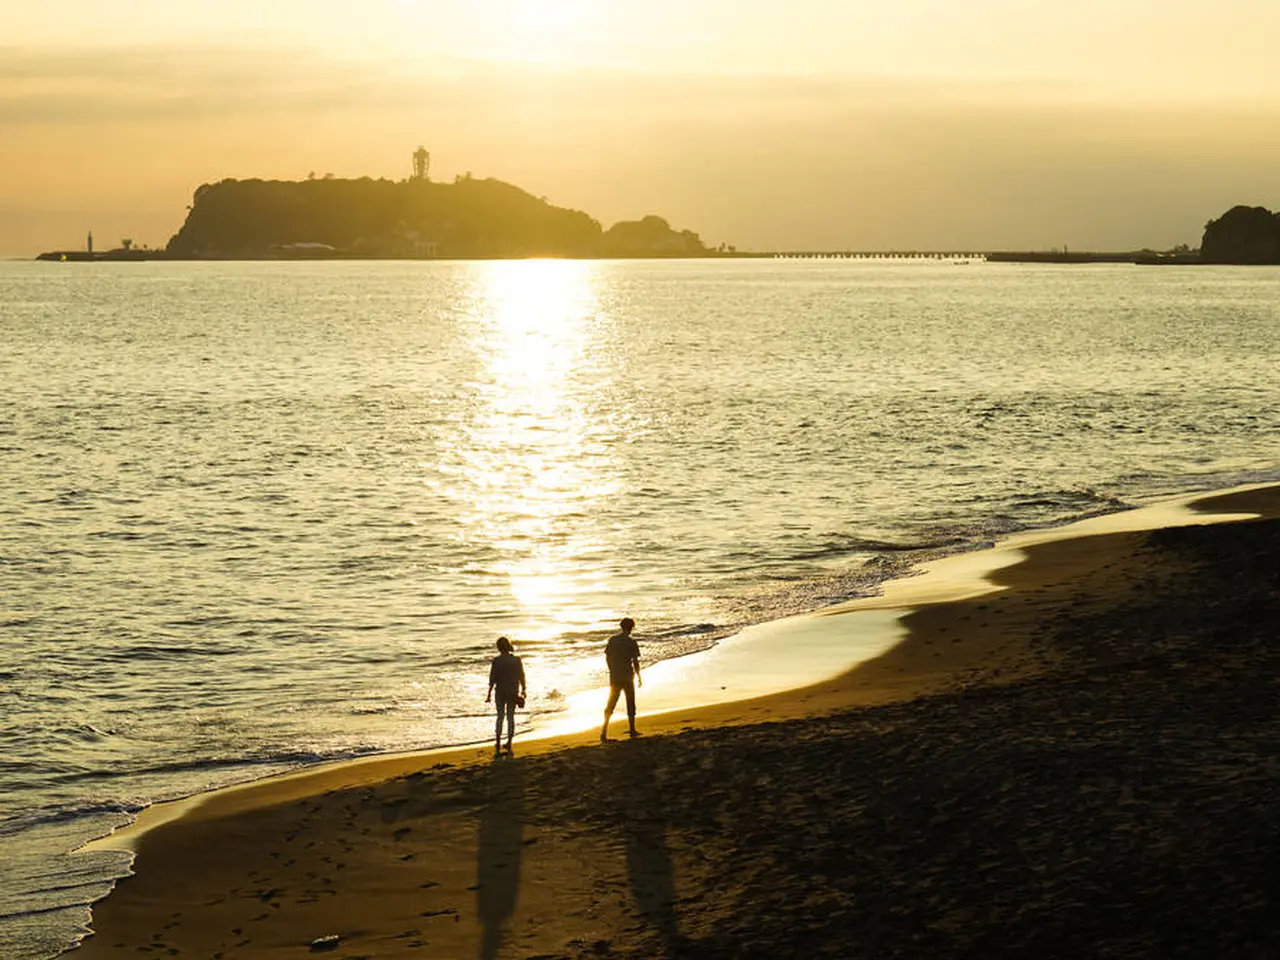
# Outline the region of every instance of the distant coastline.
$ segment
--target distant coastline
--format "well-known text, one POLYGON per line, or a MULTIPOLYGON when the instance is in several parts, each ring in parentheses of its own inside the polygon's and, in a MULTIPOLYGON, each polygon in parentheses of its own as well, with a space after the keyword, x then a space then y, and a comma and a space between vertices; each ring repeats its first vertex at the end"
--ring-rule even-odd
POLYGON ((91 232, 84 249, 50 251, 37 255, 36 260, 74 263, 215 260, 435 260, 562 258, 591 259, 725 258, 742 259, 926 259, 1041 264, 1129 263, 1139 265, 1280 264, 1280 215, 1261 207, 1237 206, 1206 224, 1200 248, 1181 245, 1167 251, 1069 251, 1065 248, 1043 251, 741 251, 731 244, 708 245, 692 229, 677 230, 657 214, 606 228, 582 211, 559 207, 504 181, 460 176, 450 184, 431 181, 422 168, 417 176, 403 181, 323 178, 302 181, 224 180, 197 188, 183 225, 163 249, 138 248, 126 239, 117 248, 95 251, 91 232))
MULTIPOLYGON (((722 259, 857 260, 933 261, 1051 264, 1125 263, 1143 265, 1195 265, 1205 263, 1199 254, 1145 251, 1120 252, 999 251, 958 253, 935 251, 709 251, 676 255, 687 258, 722 259)), ((163 249, 116 249, 90 252, 83 250, 53 251, 40 254, 35 260, 63 262, 112 262, 250 260, 303 261, 332 260, 346 261, 394 259, 411 260, 523 259, 538 255, 495 257, 483 255, 464 256, 398 255, 357 254, 337 249, 282 249, 251 256, 187 254, 175 254, 163 249)), ((673 254, 638 253, 606 255, 591 254, 568 258, 601 259, 670 259, 673 254)))
MULTIPOLYGON (((58 250, 37 254, 36 261, 80 263, 169 261, 176 262, 211 261, 325 261, 398 260, 418 261, 453 260, 533 259, 541 255, 518 256, 458 255, 454 256, 361 254, 340 250, 279 250, 251 256, 237 255, 173 254, 164 249, 130 250, 117 248, 104 251, 58 250)), ((730 253, 711 250, 704 253, 684 254, 678 256, 711 259, 764 259, 786 256, 782 254, 739 251, 730 253)), ((640 254, 622 255, 616 254, 611 256, 589 255, 557 257, 564 259, 671 259, 675 254, 640 254)), ((19 257, 14 259, 28 262, 31 258, 19 257)))
POLYGON ((992 262, 1064 264, 1113 263, 1127 263, 1145 265, 1184 265, 1199 264, 1204 262, 1198 252, 1179 252, 1175 251, 1161 252, 1145 250, 1124 252, 1012 251, 1001 251, 986 253, 985 259, 992 262))
POLYGON ((55 250, 38 255, 39 260, 65 262, 140 261, 150 260, 485 259, 636 257, 652 258, 730 256, 738 253, 732 244, 709 245, 693 230, 677 229, 657 214, 614 224, 607 229, 585 212, 557 206, 504 181, 461 176, 446 184, 428 179, 424 164, 407 180, 312 178, 302 181, 224 180, 197 188, 183 225, 162 250, 139 249, 126 240, 113 250, 94 251, 91 233, 83 250, 55 250))

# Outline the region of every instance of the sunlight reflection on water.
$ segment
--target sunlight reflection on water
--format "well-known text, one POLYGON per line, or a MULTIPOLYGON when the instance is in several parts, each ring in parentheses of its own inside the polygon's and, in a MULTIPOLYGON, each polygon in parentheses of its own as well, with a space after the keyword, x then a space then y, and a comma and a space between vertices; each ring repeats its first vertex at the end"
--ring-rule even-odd
MULTIPOLYGON (((498 633, 511 635, 530 669, 530 717, 555 717, 573 695, 604 682, 600 644, 622 614, 634 615, 646 663, 706 647, 746 626, 860 597, 902 568, 932 555, 1172 493, 1271 478, 1277 473, 1280 334, 1274 269, 1157 269, 785 261, 278 263, 0 264, 0 443, 6 474, 0 515, 0 755, 0 807, 68 820, 89 831, 148 801, 330 758, 480 739, 493 725, 483 700, 487 660, 498 633)), ((14 851, 28 850, 32 878, 45 871, 38 823, 0 811, 0 834, 9 829, 0 898, 57 882, 14 887, 14 851)), ((664 676, 719 662, 710 681, 735 670, 731 646, 648 672, 642 710, 658 707, 664 676)))
POLYGON ((490 570, 504 579, 519 617, 514 629, 525 644, 546 644, 566 632, 597 630, 614 618, 609 574, 598 560, 611 546, 591 519, 593 502, 617 494, 623 484, 609 444, 617 432, 587 401, 592 391, 608 390, 608 371, 597 361, 603 350, 595 264, 579 261, 514 261, 489 263, 476 271, 467 309, 470 346, 481 362, 471 415, 443 444, 443 492, 456 504, 459 526, 456 537, 478 552, 497 556, 490 570))

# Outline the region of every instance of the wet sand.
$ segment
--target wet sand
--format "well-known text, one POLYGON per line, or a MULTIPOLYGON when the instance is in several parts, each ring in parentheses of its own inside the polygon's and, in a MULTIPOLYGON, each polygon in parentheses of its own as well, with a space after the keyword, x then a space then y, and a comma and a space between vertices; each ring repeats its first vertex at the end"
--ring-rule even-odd
POLYGON ((1280 487, 1204 500, 1201 510, 1261 512, 1263 520, 1079 538, 1032 546, 1024 562, 992 573, 1004 592, 921 608, 907 616, 904 643, 838 679, 790 693, 646 719, 642 739, 599 746, 592 733, 518 744, 518 757, 493 763, 486 749, 385 758, 225 792, 141 837, 134 876, 94 909, 96 930, 76 958, 158 956, 216 958, 577 957, 1275 956, 1280 945, 1280 643, 1280 487))

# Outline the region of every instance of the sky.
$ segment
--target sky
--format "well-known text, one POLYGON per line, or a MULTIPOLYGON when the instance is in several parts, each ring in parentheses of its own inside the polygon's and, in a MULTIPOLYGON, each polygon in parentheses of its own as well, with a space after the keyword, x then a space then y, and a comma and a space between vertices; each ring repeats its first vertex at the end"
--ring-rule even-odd
POLYGON ((712 242, 759 250, 1161 249, 1199 242, 1204 223, 1238 202, 1280 208, 1280 69, 1273 52, 1280 35, 1280 2, 1266 0, 1078 0, 1050 3, 1033 0, 276 0, 62 0, 55 4, 0 0, 0 257, 82 246, 90 229, 101 249, 124 238, 159 247, 178 229, 196 186, 225 178, 405 177, 419 143, 432 152, 432 178, 494 176, 610 223, 656 213, 712 242))

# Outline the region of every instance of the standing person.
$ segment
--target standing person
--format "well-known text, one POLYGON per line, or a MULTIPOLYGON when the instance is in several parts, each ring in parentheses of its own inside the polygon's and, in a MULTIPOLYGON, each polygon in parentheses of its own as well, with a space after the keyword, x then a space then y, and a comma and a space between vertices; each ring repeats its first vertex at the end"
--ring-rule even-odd
POLYGON ((610 677, 610 693, 604 714, 604 723, 600 736, 601 743, 606 741, 610 719, 620 694, 625 694, 630 736, 634 737, 638 735, 635 725, 635 683, 643 684, 640 673, 640 657, 637 641, 630 635, 635 625, 630 617, 620 620, 621 632, 611 637, 606 644, 605 655, 610 677))
POLYGON ((505 635, 497 640, 498 655, 491 662, 488 692, 485 703, 491 702, 496 691, 495 757, 502 752, 502 733, 504 717, 507 725, 506 752, 512 752, 512 740, 514 733, 514 714, 517 706, 523 706, 527 694, 526 679, 521 659, 513 654, 513 644, 505 635))

